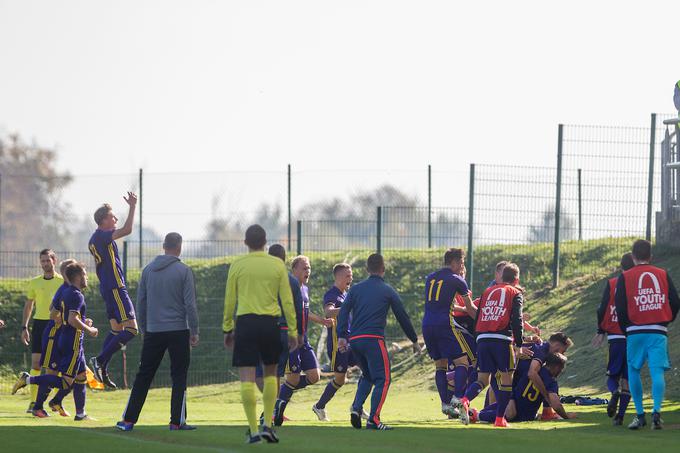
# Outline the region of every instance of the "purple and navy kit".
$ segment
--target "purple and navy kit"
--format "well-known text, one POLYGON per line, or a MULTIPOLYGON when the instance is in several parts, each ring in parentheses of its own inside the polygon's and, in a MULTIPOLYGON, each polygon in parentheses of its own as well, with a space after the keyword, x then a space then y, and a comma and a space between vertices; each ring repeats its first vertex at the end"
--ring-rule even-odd
MULTIPOLYGON (((57 326, 54 320, 50 319, 44 330, 42 337, 42 352, 40 362, 42 367, 51 369, 57 371, 59 366, 58 341, 61 330, 61 326, 57 326)), ((60 310, 62 294, 65 289, 69 287, 68 283, 63 283, 57 290, 54 295, 50 306, 50 310, 60 310)), ((62 320, 63 324, 67 320, 62 320)))
MULTIPOLYGON (((515 401, 517 412, 516 417, 512 420, 513 422, 532 421, 536 419, 540 407, 544 400, 540 392, 529 378, 527 373, 521 375, 517 385, 513 389, 513 398, 515 401)), ((547 368, 542 367, 539 373, 548 393, 559 394, 559 387, 557 381, 550 373, 547 368)))
POLYGON ((58 346, 60 357, 59 371, 66 376, 72 377, 85 371, 86 366, 85 362, 83 341, 84 337, 83 331, 72 327, 68 322, 69 317, 71 312, 75 312, 83 323, 86 318, 86 306, 84 297, 80 290, 73 286, 66 287, 62 294, 61 308, 62 318, 64 321, 59 338, 58 346))
POLYGON ((308 287, 303 284, 300 287, 302 303, 301 318, 301 323, 298 323, 299 334, 303 336, 303 343, 294 351, 289 354, 287 372, 296 373, 307 370, 319 368, 319 364, 314 351, 308 340, 307 334, 309 310, 310 301, 309 300, 309 292, 308 287))
MULTIPOLYGON (((354 358, 350 349, 344 352, 338 351, 337 341, 338 339, 335 325, 327 328, 327 352, 328 356, 331 360, 331 367, 334 372, 341 373, 346 372, 349 367, 356 365, 354 358)), ((343 292, 334 285, 325 293, 323 302, 325 306, 331 306, 334 308, 341 308, 346 296, 346 292, 343 292)))
POLYGON ((105 302, 108 319, 114 319, 119 323, 135 318, 134 308, 126 289, 123 272, 116 243, 112 237, 114 230, 105 231, 98 229, 91 236, 88 247, 96 262, 96 272, 100 285, 100 292, 105 302))
POLYGON ((608 340, 608 351, 607 376, 614 378, 619 378, 628 379, 627 348, 627 343, 625 338, 623 339, 608 340))
POLYGON ((523 346, 529 348, 534 354, 529 358, 522 358, 518 360, 516 371, 513 377, 513 386, 516 386, 517 382, 519 381, 520 377, 528 373, 531 364, 533 360, 537 360, 542 367, 544 364, 547 356, 550 352, 550 344, 547 340, 540 343, 524 344, 523 346))

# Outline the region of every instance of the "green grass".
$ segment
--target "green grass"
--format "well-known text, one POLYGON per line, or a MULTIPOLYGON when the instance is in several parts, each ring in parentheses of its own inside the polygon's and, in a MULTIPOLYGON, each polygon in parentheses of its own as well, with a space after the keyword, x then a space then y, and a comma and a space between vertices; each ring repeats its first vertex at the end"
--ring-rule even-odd
MULTIPOLYGON (((342 388, 327 407, 333 422, 319 423, 310 408, 323 390, 323 382, 295 394, 286 412, 292 420, 278 430, 282 441, 278 446, 261 445, 249 448, 243 444, 245 425, 237 384, 195 387, 188 389, 188 420, 200 428, 193 432, 169 432, 167 426, 169 415, 169 389, 157 389, 150 392, 139 423, 131 433, 122 433, 112 428, 123 410, 129 395, 128 391, 88 393, 88 413, 97 418, 96 422, 77 422, 54 415, 48 419, 35 419, 23 412, 27 404, 27 395, 3 396, 0 408, 0 436, 3 452, 31 451, 34 447, 41 446, 41 451, 115 451, 120 452, 247 451, 251 448, 272 448, 278 451, 370 451, 401 452, 482 451, 486 452, 531 451, 553 452, 592 451, 610 452, 635 451, 674 451, 680 441, 680 403, 666 405, 664 416, 667 430, 634 432, 621 427, 613 428, 602 407, 588 407, 568 406, 568 410, 577 412, 579 418, 569 421, 518 423, 503 431, 483 424, 465 427, 457 421, 444 419, 439 412, 438 396, 432 385, 431 365, 422 357, 418 366, 405 366, 395 372, 395 380, 383 410, 383 421, 397 428, 391 432, 356 431, 349 426, 347 412, 356 387, 349 384, 342 388)), ((67 410, 73 410, 70 398, 66 402, 67 410)))

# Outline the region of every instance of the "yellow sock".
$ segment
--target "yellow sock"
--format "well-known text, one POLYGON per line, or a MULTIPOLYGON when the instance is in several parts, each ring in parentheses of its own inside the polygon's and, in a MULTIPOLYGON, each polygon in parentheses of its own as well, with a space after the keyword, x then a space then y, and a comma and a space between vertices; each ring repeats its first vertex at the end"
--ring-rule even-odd
MULTIPOLYGON (((34 403, 36 402, 38 390, 38 385, 36 384, 31 384, 30 387, 31 402, 34 403)), ((39 369, 31 369, 29 373, 32 376, 37 376, 41 375, 41 370, 39 369)))
POLYGON ((264 379, 263 399, 264 407, 264 425, 271 428, 272 418, 270 415, 274 413, 273 412, 277 396, 278 389, 277 382, 277 378, 274 376, 265 376, 264 379))
MULTIPOLYGON (((254 382, 241 382, 241 393, 242 403, 248 422, 251 434, 255 435, 258 431, 257 420, 256 408, 257 410, 256 386, 254 382)), ((273 411, 273 405, 272 407, 272 413, 273 411)))

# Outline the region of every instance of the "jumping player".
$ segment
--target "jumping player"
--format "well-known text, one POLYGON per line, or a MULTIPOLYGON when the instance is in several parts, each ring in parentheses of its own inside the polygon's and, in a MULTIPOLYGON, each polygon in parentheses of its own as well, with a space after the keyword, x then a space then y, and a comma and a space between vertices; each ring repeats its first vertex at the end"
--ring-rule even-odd
POLYGON ((627 428, 638 429, 647 425, 642 399, 643 395, 640 371, 645 362, 648 362, 652 384, 653 411, 652 418, 652 429, 662 429, 663 425, 660 413, 665 391, 664 373, 670 368, 667 345, 667 327, 670 322, 674 321, 680 308, 680 299, 667 271, 650 264, 651 258, 651 242, 644 240, 638 240, 633 244, 632 254, 635 267, 623 272, 618 279, 615 294, 615 305, 620 327, 627 334, 627 359, 630 391, 636 408, 636 416, 627 428))
POLYGON ((349 291, 338 316, 337 330, 339 351, 344 352, 348 350, 348 343, 363 373, 362 379, 358 383, 357 390, 350 414, 351 425, 360 430, 364 403, 373 388, 369 419, 366 424, 366 429, 387 430, 393 429, 380 421, 381 410, 386 398, 390 383, 390 363, 384 339, 384 334, 388 310, 391 308, 405 334, 412 341, 415 354, 420 352, 417 335, 396 291, 384 282, 385 265, 383 257, 379 254, 371 254, 367 260, 368 278, 352 287, 349 291), (350 336, 349 327, 350 316, 352 321, 352 332, 350 336))
POLYGON ((512 391, 513 372, 515 368, 515 358, 518 353, 531 355, 530 351, 522 346, 523 342, 522 310, 523 300, 523 291, 516 286, 519 279, 519 269, 516 264, 508 263, 503 270, 502 283, 486 289, 479 303, 478 309, 474 308, 470 301, 466 300, 466 305, 469 312, 476 312, 477 352, 478 380, 467 387, 465 396, 461 399, 454 398, 451 402, 459 408, 461 422, 466 425, 470 422, 469 413, 469 403, 489 384, 491 376, 498 372, 500 376, 500 383, 497 394, 497 410, 495 427, 507 427, 507 422, 504 416, 512 391))
POLYGON ((303 304, 302 309, 302 320, 298 340, 298 348, 290 353, 285 382, 280 388, 274 411, 274 421, 276 426, 282 426, 284 419, 284 411, 294 391, 302 389, 317 382, 320 377, 319 365, 314 350, 310 344, 307 336, 308 322, 311 321, 330 328, 334 321, 317 315, 309 311, 310 302, 307 284, 311 273, 311 266, 309 258, 305 256, 299 256, 294 258, 291 265, 293 276, 299 281, 303 304), (304 376, 299 374, 304 370, 304 376))
POLYGON ((84 332, 93 337, 98 336, 98 329, 92 326, 92 320, 86 317, 86 305, 82 291, 87 285, 87 274, 84 267, 78 263, 69 265, 66 269, 66 276, 71 285, 62 292, 60 305, 62 319, 66 320, 59 338, 58 346, 60 355, 59 371, 62 375, 47 374, 40 376, 30 376, 28 372, 23 372, 12 390, 12 395, 19 389, 30 384, 39 384, 38 396, 32 415, 43 419, 47 415, 42 406, 51 388, 66 389, 74 386, 74 398, 76 402, 76 421, 90 420, 85 411, 86 385, 86 366, 83 346, 84 332))
MULTIPOLYGON (((607 409, 607 416, 613 418, 613 426, 621 426, 631 397, 628 384, 628 369, 626 353, 626 337, 620 327, 616 311, 615 300, 616 284, 619 277, 615 277, 608 280, 597 312, 598 328, 597 333, 592 342, 594 347, 601 347, 605 335, 607 335, 608 345, 607 385, 611 395, 607 409)), ((630 269, 635 265, 631 253, 625 253, 622 258, 620 265, 623 272, 630 269)))
MULTIPOLYGON (((50 249, 45 249, 39 252, 40 264, 43 270, 43 274, 29 280, 26 290, 26 300, 23 311, 21 339, 26 346, 31 345, 31 365, 30 376, 37 376, 41 374, 41 356, 43 352, 43 334, 50 319, 50 306, 56 292, 63 282, 63 277, 55 272, 56 254, 50 249), (32 313, 34 318, 29 332, 28 326, 32 313)), ((31 402, 26 412, 31 414, 36 401, 38 389, 37 385, 30 385, 31 402)))
POLYGON ((425 308, 422 323, 423 338, 430 358, 435 362, 435 382, 441 402, 441 409, 443 413, 450 416, 454 416, 454 409, 450 402, 452 397, 449 393, 446 375, 450 359, 455 363, 454 375, 455 387, 465 389, 470 362, 467 352, 466 342, 451 325, 450 315, 457 296, 469 298, 469 288, 463 276, 459 275, 464 267, 465 253, 461 248, 451 248, 446 251, 443 258, 444 267, 428 275, 425 280, 425 308))
POLYGON ((98 228, 89 239, 89 250, 95 260, 100 292, 105 303, 108 317, 110 322, 111 330, 102 344, 102 349, 99 355, 90 359, 90 364, 96 379, 111 388, 116 388, 116 384, 111 380, 108 371, 108 365, 112 356, 138 334, 138 327, 136 322, 134 308, 127 291, 117 246, 115 241, 132 233, 137 196, 129 191, 124 199, 129 206, 128 216, 122 228, 116 229, 118 220, 109 204, 104 204, 94 212, 94 218, 98 228))

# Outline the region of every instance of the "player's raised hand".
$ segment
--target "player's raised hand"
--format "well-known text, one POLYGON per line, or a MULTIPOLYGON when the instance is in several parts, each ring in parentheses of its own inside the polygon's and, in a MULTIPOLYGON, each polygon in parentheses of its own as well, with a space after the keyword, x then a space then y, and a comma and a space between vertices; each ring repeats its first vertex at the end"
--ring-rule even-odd
POLYGON ((131 192, 127 192, 127 197, 123 197, 125 201, 128 205, 132 207, 136 206, 137 202, 137 196, 135 193, 131 192))
POLYGON ((233 331, 224 334, 224 345, 226 349, 231 350, 233 349, 234 345, 234 340, 235 336, 233 331))
POLYGON ((344 338, 339 338, 338 341, 337 346, 338 344, 338 351, 343 353, 347 351, 347 348, 348 344, 346 339, 344 338))

